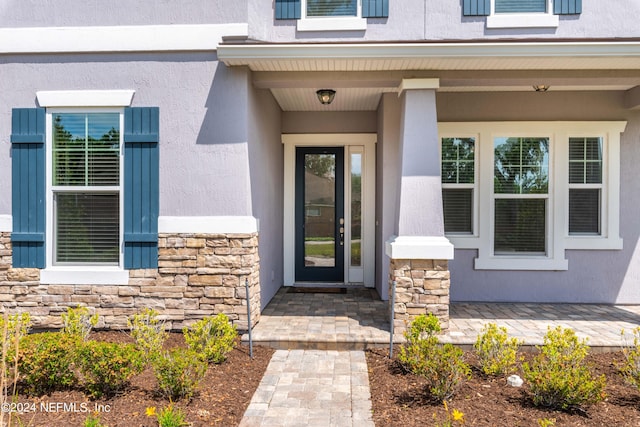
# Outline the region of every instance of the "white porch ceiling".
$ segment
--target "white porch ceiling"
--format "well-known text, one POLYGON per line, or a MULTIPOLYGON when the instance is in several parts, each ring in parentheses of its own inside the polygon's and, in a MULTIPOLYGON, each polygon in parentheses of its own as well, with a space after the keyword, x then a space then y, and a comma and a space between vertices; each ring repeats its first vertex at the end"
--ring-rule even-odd
MULTIPOLYGON (((612 41, 608 42, 549 42, 527 43, 517 42, 469 43, 305 44, 282 44, 244 43, 219 45, 218 58, 228 66, 245 66, 252 69, 255 87, 270 90, 284 111, 369 111, 377 109, 381 95, 386 92, 396 92, 403 78, 438 78, 440 82, 439 92, 532 91, 535 84, 549 85, 552 91, 570 91, 603 90, 628 91, 640 86, 640 41, 612 41), (320 105, 314 92, 322 87, 337 90, 336 98, 331 105, 320 105)), ((640 103, 638 90, 634 90, 633 104, 640 103)))

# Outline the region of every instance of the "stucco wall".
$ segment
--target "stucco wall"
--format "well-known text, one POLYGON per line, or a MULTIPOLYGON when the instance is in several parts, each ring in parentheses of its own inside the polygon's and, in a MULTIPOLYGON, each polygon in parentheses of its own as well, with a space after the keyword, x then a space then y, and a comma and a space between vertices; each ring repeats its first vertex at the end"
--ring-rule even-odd
POLYGON ((3 0, 0 4, 0 27, 30 27, 135 25, 239 23, 247 22, 248 0, 138 0, 66 0, 62 1, 52 0, 3 0))
POLYGON ((640 111, 623 109, 623 92, 594 92, 518 93, 514 92, 465 94, 439 93, 437 100, 439 121, 537 120, 627 120, 628 124, 621 138, 621 162, 620 166, 621 182, 620 233, 624 243, 624 250, 590 251, 566 250, 569 267, 569 271, 505 271, 473 270, 474 260, 477 255, 477 250, 455 250, 455 259, 450 262, 451 280, 451 298, 455 301, 520 301, 543 302, 640 303, 640 222, 637 215, 637 208, 640 204, 640 182, 637 178, 637 165, 640 160, 640 111))
POLYGON ((283 282, 283 222, 282 217, 284 184, 283 179, 283 146, 281 140, 281 110, 268 90, 251 89, 249 96, 249 155, 252 213, 259 221, 259 253, 261 264, 261 304, 263 309, 279 289, 283 282))
POLYGON ((160 216, 237 215, 251 215, 247 123, 248 118, 247 97, 249 82, 248 70, 230 69, 218 64, 213 53, 163 54, 112 55, 0 56, 0 90, 5 108, 0 110, 0 215, 11 213, 11 173, 10 160, 11 107, 36 107, 36 91, 45 90, 116 89, 135 89, 133 106, 158 106, 160 110, 160 216))
POLYGON ((486 29, 486 17, 462 17, 462 1, 389 0, 389 17, 384 19, 368 19, 367 31, 300 32, 296 30, 296 22, 292 20, 275 21, 272 0, 258 0, 250 2, 249 11, 249 31, 252 38, 268 41, 307 41, 330 40, 350 41, 369 40, 392 40, 397 41, 420 40, 465 40, 485 38, 520 38, 524 37, 545 38, 585 38, 638 37, 636 17, 640 15, 640 2, 629 0, 610 2, 598 0, 583 0, 583 13, 578 16, 561 16, 558 28, 495 29, 486 29))
POLYGON ((282 133, 290 134, 301 133, 375 133, 377 130, 377 122, 376 113, 372 111, 360 111, 358 112, 284 112, 282 116, 282 133))

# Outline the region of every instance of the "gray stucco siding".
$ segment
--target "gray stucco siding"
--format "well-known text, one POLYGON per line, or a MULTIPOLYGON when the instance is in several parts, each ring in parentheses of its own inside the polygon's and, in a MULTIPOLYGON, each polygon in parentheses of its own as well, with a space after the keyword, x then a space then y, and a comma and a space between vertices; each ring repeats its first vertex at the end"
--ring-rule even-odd
POLYGON ((135 89, 133 106, 157 106, 160 110, 160 216, 236 215, 247 216, 252 214, 249 175, 247 123, 248 115, 247 105, 249 80, 248 71, 243 69, 229 69, 217 62, 214 54, 208 53, 183 54, 75 55, 0 57, 0 90, 5 108, 0 111, 0 129, 2 154, 0 158, 0 215, 11 214, 11 165, 9 136, 11 132, 11 107, 36 107, 36 91, 62 90, 135 89))

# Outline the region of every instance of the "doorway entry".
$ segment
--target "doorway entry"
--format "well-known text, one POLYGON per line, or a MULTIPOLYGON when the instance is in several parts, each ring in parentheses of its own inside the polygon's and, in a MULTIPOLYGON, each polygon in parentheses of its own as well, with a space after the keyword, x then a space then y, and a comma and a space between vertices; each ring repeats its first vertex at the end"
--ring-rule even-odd
POLYGON ((285 286, 308 283, 319 284, 360 284, 373 288, 375 276, 375 134, 299 134, 295 135, 283 135, 285 150, 284 268, 285 272, 285 286))

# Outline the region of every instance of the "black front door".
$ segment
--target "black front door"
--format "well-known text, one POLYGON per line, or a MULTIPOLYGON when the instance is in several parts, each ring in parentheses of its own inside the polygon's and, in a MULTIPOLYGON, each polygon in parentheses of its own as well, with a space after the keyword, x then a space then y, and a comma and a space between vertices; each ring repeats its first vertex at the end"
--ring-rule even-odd
POLYGON ((296 158, 295 247, 295 281, 332 282, 344 282, 344 147, 305 147, 296 149, 296 158))

